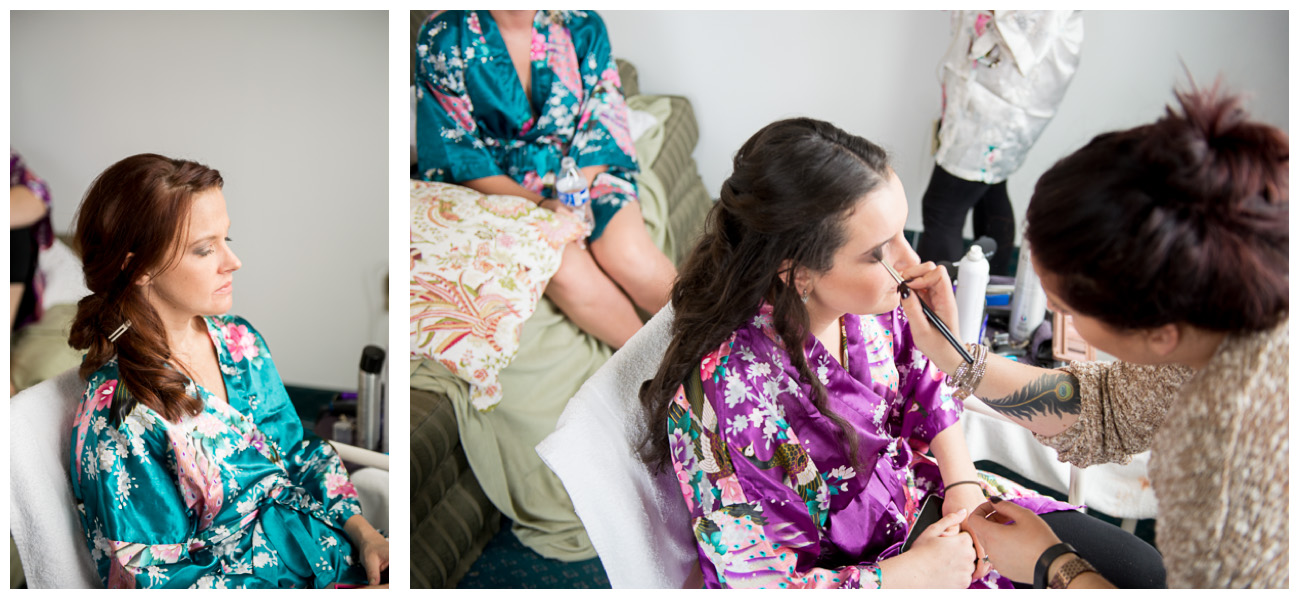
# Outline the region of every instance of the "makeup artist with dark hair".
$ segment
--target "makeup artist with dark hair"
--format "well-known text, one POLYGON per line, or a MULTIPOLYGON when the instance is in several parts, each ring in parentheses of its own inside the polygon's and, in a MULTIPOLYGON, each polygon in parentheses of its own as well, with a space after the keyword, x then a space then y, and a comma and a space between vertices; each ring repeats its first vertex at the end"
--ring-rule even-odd
MULTIPOLYGON (((976 365, 968 365, 924 318, 915 297, 903 300, 917 346, 963 387, 1058 451, 1062 460, 1081 466, 1126 460, 1131 455, 1151 449, 1150 478, 1159 503, 1157 545, 1163 553, 1169 587, 1288 587, 1288 137, 1277 128, 1249 120, 1236 97, 1192 88, 1155 123, 1101 135, 1051 168, 1037 183, 1028 211, 1025 237, 1052 309, 1072 316, 1077 331, 1094 346, 1121 359, 1114 363, 1076 362, 1061 370, 1039 369, 976 351, 976 365)), ((997 570, 1015 580, 1066 587, 1111 587, 1109 583, 1060 542, 1040 518, 1005 501, 981 505, 964 524, 987 549, 997 570)), ((951 325, 957 314, 946 271, 938 268, 908 283, 951 325)))

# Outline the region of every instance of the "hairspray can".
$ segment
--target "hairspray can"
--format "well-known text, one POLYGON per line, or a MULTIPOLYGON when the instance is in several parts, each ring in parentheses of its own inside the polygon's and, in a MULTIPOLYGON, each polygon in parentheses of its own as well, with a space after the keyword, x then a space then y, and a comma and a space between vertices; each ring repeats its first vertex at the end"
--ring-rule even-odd
POLYGON ((1038 277, 1033 269, 1030 252, 1027 246, 1023 245, 1021 247, 1011 305, 1009 329, 1011 340, 1017 342, 1028 340, 1044 320, 1046 309, 1046 297, 1038 277))
POLYGON ((959 325, 959 337, 963 343, 981 344, 980 335, 984 317, 985 297, 990 277, 990 269, 982 248, 974 244, 958 263, 956 294, 959 325))

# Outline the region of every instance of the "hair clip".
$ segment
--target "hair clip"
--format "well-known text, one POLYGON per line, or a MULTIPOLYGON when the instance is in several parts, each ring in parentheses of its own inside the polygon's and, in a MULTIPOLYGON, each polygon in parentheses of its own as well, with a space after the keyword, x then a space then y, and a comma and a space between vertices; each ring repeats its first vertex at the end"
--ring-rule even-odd
POLYGON ((112 333, 108 337, 109 343, 115 343, 119 337, 123 334, 129 329, 131 325, 131 321, 128 319, 118 328, 112 333))

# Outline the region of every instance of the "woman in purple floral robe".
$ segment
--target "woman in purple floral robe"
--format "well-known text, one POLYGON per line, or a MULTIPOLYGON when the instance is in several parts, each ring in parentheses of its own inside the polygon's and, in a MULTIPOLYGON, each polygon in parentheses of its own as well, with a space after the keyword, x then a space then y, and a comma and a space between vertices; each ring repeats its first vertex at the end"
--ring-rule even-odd
POLYGON ((662 469, 674 469, 688 510, 707 587, 1012 587, 962 525, 966 515, 994 494, 1060 522, 1061 537, 1081 547, 1108 549, 1123 544, 1145 545, 1131 535, 1003 479, 974 469, 959 422, 961 408, 944 376, 913 344, 897 286, 881 263, 888 260, 905 278, 922 267, 902 236, 908 202, 881 148, 819 120, 795 119, 773 123, 754 135, 736 154, 734 170, 673 290, 673 339, 656 376, 643 387, 642 398, 654 425, 645 444, 647 461, 662 469), (939 522, 921 529, 907 552, 902 550, 926 499, 934 495, 942 504, 939 522))

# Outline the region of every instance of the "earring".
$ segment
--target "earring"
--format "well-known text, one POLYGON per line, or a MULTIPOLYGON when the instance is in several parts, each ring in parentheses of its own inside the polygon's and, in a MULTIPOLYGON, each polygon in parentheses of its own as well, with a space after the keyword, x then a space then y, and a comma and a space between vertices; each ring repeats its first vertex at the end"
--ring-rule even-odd
POLYGON ((806 304, 809 299, 811 291, 811 287, 805 289, 801 295, 801 301, 806 304))

